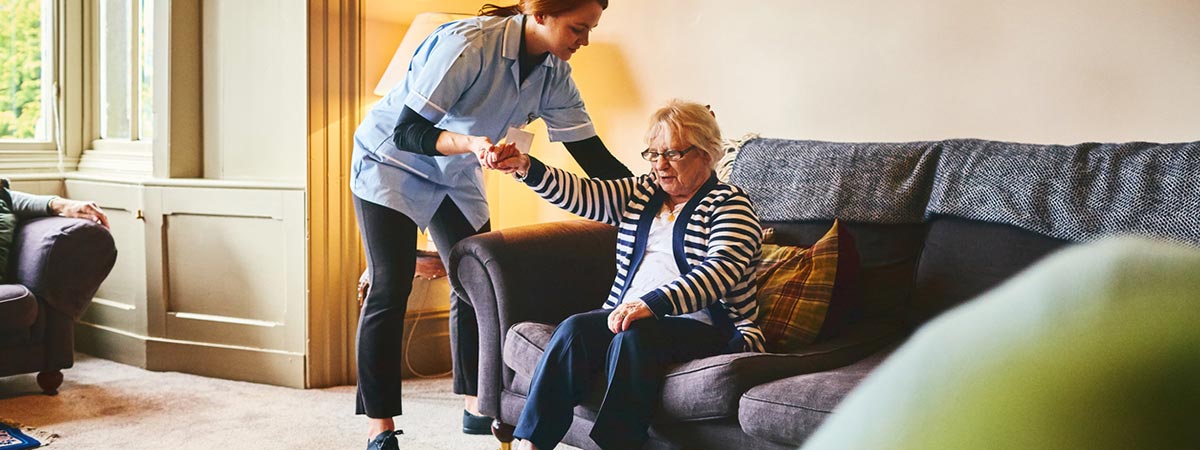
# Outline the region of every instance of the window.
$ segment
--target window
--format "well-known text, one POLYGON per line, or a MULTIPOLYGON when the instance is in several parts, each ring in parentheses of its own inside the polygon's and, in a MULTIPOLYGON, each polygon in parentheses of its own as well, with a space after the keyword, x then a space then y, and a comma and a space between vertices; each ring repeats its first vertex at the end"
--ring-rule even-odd
POLYGON ((99 43, 98 54, 99 106, 99 138, 109 140, 148 141, 153 135, 152 99, 153 43, 153 0, 99 0, 99 43))
POLYGON ((0 0, 0 147, 11 148, 23 144, 43 144, 35 147, 53 148, 53 109, 54 103, 53 64, 53 0, 0 0))
POLYGON ((91 63, 88 71, 90 78, 85 97, 91 107, 84 130, 91 146, 83 150, 78 166, 79 172, 149 176, 153 168, 153 66, 155 3, 165 0, 89 0, 86 15, 92 34, 87 52, 91 63))
POLYGON ((0 0, 0 174, 84 171, 103 173, 147 174, 151 172, 153 125, 153 59, 155 32, 155 4, 170 0, 0 0))

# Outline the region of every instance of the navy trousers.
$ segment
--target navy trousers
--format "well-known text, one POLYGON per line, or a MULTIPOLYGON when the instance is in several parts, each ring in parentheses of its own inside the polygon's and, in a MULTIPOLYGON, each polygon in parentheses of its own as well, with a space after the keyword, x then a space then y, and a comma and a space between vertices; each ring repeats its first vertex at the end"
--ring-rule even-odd
MULTIPOLYGON (((415 270, 417 226, 408 216, 393 209, 354 197, 354 203, 371 277, 371 285, 362 307, 357 334, 358 388, 355 412, 373 418, 390 418, 401 414, 401 369, 404 359, 401 342, 405 316, 415 270)), ((453 390, 457 394, 476 395, 478 375, 478 333, 476 316, 473 307, 452 293, 450 301, 450 329, 454 379, 453 390)), ((433 216, 429 230, 445 265, 453 245, 462 239, 490 230, 490 221, 476 230, 448 196, 433 216)))
POLYGON ((651 417, 659 404, 666 365, 723 353, 727 347, 727 334, 714 327, 692 319, 671 317, 634 321, 629 330, 614 335, 607 327, 608 310, 597 310, 571 316, 557 327, 533 375, 527 399, 514 433, 515 437, 530 441, 540 449, 552 449, 563 439, 573 421, 573 407, 583 401, 599 376, 604 378, 606 389, 590 437, 602 449, 638 449, 647 441, 651 417))

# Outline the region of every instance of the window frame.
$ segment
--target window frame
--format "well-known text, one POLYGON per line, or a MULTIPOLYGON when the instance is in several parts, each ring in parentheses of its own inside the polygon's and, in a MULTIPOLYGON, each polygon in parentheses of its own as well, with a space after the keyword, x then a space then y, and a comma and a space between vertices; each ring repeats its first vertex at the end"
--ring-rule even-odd
MULTIPOLYGON (((147 165, 152 156, 153 150, 153 136, 142 138, 141 133, 141 113, 140 76, 142 72, 142 55, 137 32, 142 16, 142 2, 138 0, 131 0, 130 15, 131 36, 128 51, 129 69, 129 138, 103 138, 101 128, 102 116, 100 95, 101 89, 100 81, 103 68, 101 59, 100 36, 101 31, 100 2, 105 0, 89 0, 93 6, 87 19, 92 25, 90 44, 87 50, 90 62, 91 86, 87 93, 91 100, 92 134, 89 148, 84 152, 119 152, 128 155, 136 153, 144 154, 147 165)), ((154 34, 151 39, 158 40, 158 35, 154 34)), ((146 0, 152 3, 157 0, 146 0)))
MULTIPOLYGON (((15 178, 51 175, 69 178, 79 173, 89 178, 110 177, 121 180, 159 178, 202 178, 201 164, 202 148, 201 124, 191 120, 171 122, 171 116, 190 119, 201 111, 200 85, 188 84, 180 86, 170 83, 171 68, 189 73, 203 70, 200 59, 201 29, 194 19, 200 15, 202 0, 144 0, 152 5, 151 53, 141 54, 136 50, 131 50, 138 72, 131 77, 131 86, 139 86, 141 79, 140 65, 143 57, 150 59, 149 78, 151 93, 147 102, 138 87, 132 92, 134 107, 129 111, 143 121, 140 102, 145 101, 150 113, 145 119, 152 129, 152 135, 135 139, 100 139, 99 55, 98 44, 100 0, 50 0, 52 9, 53 91, 51 141, 0 141, 0 176, 15 178)), ((141 11, 140 0, 132 0, 141 11)))
POLYGON ((35 154, 45 153, 42 157, 51 156, 57 160, 59 152, 59 125, 56 112, 58 100, 57 90, 59 61, 60 33, 61 25, 58 19, 61 0, 38 0, 41 5, 43 42, 41 50, 43 79, 41 81, 42 97, 42 119, 46 134, 45 139, 12 139, 0 138, 0 167, 12 166, 15 159, 27 159, 31 152, 35 154), (22 156, 13 157, 14 153, 22 156))

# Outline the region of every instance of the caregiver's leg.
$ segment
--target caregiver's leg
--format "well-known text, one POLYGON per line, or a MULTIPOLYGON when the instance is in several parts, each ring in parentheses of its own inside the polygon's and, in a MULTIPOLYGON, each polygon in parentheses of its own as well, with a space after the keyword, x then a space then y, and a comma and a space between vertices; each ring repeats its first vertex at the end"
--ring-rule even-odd
MULTIPOLYGON (((467 410, 474 414, 478 414, 478 409, 474 402, 478 386, 478 326, 474 309, 452 291, 450 299, 450 336, 453 367, 453 393, 469 396, 467 410)), ((449 197, 445 197, 432 219, 429 230, 448 272, 451 249, 461 240, 490 230, 490 222, 486 223, 479 229, 475 229, 449 197)))
POLYGON ((356 414, 366 414, 370 420, 369 438, 394 428, 393 417, 402 414, 401 395, 401 369, 403 360, 402 333, 408 299, 411 292, 415 263, 416 224, 404 214, 389 208, 354 197, 354 204, 371 277, 371 283, 361 310, 357 336, 357 355, 358 385, 356 401, 356 414))

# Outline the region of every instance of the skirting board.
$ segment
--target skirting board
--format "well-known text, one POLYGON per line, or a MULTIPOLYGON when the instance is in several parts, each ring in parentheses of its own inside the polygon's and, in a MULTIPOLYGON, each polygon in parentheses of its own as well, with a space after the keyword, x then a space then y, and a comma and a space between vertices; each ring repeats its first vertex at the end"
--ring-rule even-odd
POLYGON ((77 323, 76 328, 76 349, 84 353, 153 371, 175 371, 210 377, 268 384, 296 388, 305 388, 305 355, 297 353, 151 338, 89 323, 77 323))

